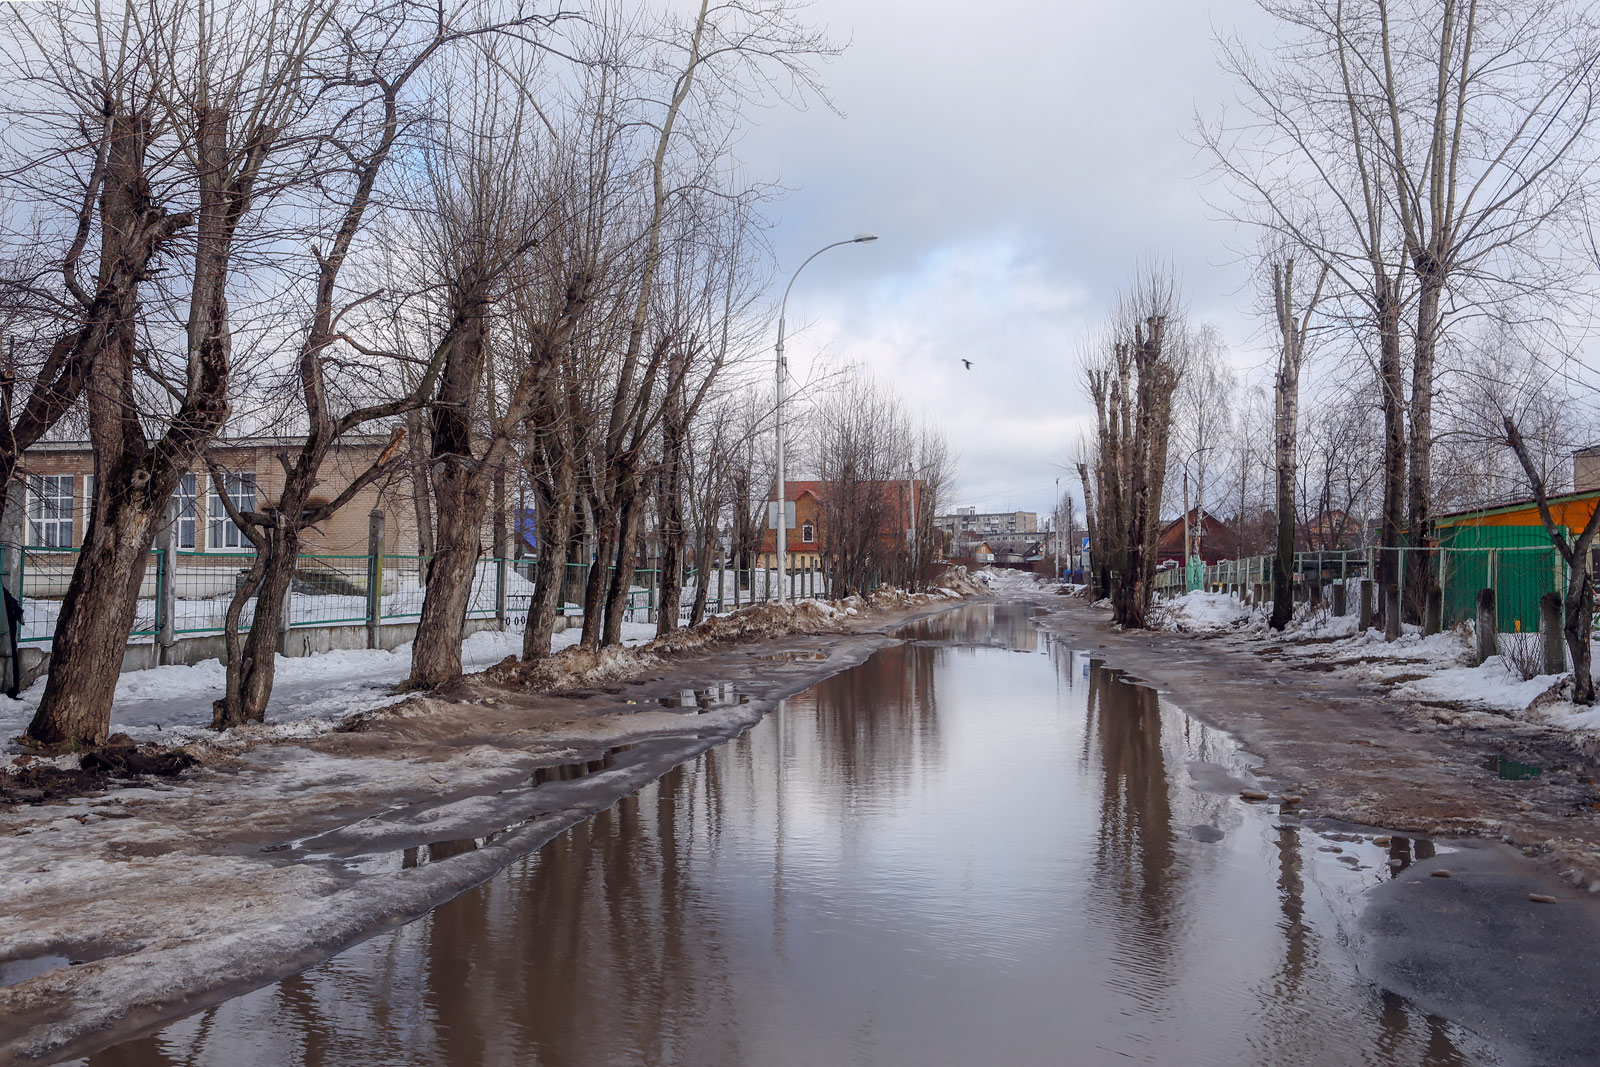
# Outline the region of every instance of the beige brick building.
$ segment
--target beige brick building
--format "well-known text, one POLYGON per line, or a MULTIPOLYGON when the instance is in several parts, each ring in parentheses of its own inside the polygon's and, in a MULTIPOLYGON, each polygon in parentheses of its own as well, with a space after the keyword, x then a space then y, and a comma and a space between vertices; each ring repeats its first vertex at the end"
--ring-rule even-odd
MULTIPOLYGON (((22 465, 25 487, 23 532, 29 547, 81 547, 93 492, 94 458, 88 442, 41 442, 25 454, 22 465)), ((369 513, 376 507, 385 511, 385 554, 414 556, 418 551, 416 515, 409 477, 402 471, 365 488, 329 520, 306 532, 303 552, 318 555, 364 555, 367 551, 369 513)), ((209 451, 228 472, 228 489, 236 503, 252 510, 273 505, 285 479, 279 453, 293 454, 303 439, 275 437, 240 439, 218 443, 209 451)), ((185 553, 234 553, 253 550, 251 544, 228 519, 205 468, 199 465, 185 476, 176 495, 179 517, 175 534, 178 550, 185 553)), ((326 491, 313 496, 313 502, 332 499, 379 456, 390 439, 377 435, 350 438, 330 454, 320 477, 326 491)))

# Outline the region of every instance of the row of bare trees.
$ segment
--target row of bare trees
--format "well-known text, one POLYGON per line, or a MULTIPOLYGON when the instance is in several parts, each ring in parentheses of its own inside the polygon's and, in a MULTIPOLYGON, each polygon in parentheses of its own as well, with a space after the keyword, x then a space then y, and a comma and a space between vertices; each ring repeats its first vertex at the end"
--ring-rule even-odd
POLYGON ((409 482, 428 568, 409 684, 433 688, 461 674, 460 640, 487 528, 501 553, 513 485, 531 490, 540 548, 523 654, 548 656, 555 617, 569 594, 568 563, 585 565, 583 647, 617 643, 645 532, 661 544, 670 630, 687 557, 704 563, 729 527, 740 550, 753 553, 766 486, 752 460, 767 413, 738 371, 764 336, 767 262, 759 231, 767 189, 743 176, 730 153, 747 108, 770 99, 822 99, 815 66, 835 50, 783 0, 703 0, 688 11, 499 2, 145 0, 114 8, 74 4, 13 6, 6 11, 3 247, 0 507, 39 440, 87 432, 96 462, 88 525, 60 614, 45 693, 28 735, 41 744, 96 744, 107 737, 112 695, 153 539, 186 472, 203 471, 254 551, 227 611, 227 691, 214 710, 218 728, 263 719, 272 688, 277 638, 305 534, 375 482, 409 482), (284 488, 255 508, 235 504, 218 441, 273 430, 298 442, 279 454, 284 488), (336 475, 327 459, 356 433, 390 442, 364 470, 336 475))
POLYGON ((1236 85, 1235 104, 1196 125, 1196 144, 1214 168, 1215 210, 1252 239, 1236 252, 1253 267, 1269 364, 1244 380, 1195 346, 1179 369, 1172 455, 1161 455, 1163 403, 1144 401, 1144 380, 1170 385, 1166 369, 1146 356, 1157 316, 1148 283, 1133 287, 1150 308, 1120 324, 1088 365, 1087 383, 1098 421, 1080 466, 1103 584, 1123 623, 1140 625, 1150 534, 1141 524, 1142 494, 1160 490, 1158 464, 1195 477, 1195 504, 1228 520, 1242 554, 1275 552, 1273 626, 1289 621, 1295 548, 1377 547, 1379 588, 1397 593, 1404 618, 1419 622, 1432 577, 1428 566, 1400 567, 1401 554, 1430 545, 1436 517, 1450 510, 1533 496, 1545 514, 1551 540, 1570 565, 1566 634, 1580 702, 1594 698, 1589 665, 1592 525, 1569 531, 1550 518, 1549 498, 1571 484, 1572 449, 1587 445, 1595 397, 1581 363, 1600 265, 1589 224, 1599 186, 1600 12, 1578 0, 1260 0, 1274 27, 1266 45, 1232 37, 1220 42, 1220 63, 1236 85))

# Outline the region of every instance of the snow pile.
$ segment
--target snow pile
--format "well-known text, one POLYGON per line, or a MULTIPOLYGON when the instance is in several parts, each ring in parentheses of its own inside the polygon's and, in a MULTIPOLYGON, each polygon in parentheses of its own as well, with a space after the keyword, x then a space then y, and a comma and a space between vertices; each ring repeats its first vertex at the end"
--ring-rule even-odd
POLYGON ((1006 594, 1028 594, 1041 592, 1044 584, 1040 577, 1030 572, 1001 568, 986 568, 975 573, 972 577, 990 592, 1006 594))
POLYGON ((1180 632, 1203 632, 1239 629, 1250 625, 1256 618, 1252 608, 1230 594, 1195 590, 1158 604, 1153 620, 1159 628, 1180 632))
POLYGON ((1539 675, 1524 681, 1500 655, 1488 658, 1482 665, 1447 668, 1425 677, 1407 682, 1393 689, 1394 695, 1409 699, 1449 701, 1506 711, 1519 712, 1528 709, 1533 702, 1561 684, 1567 675, 1539 675))
POLYGON ((938 583, 937 590, 951 596, 979 595, 987 591, 986 585, 963 565, 954 565, 949 567, 936 579, 938 583))

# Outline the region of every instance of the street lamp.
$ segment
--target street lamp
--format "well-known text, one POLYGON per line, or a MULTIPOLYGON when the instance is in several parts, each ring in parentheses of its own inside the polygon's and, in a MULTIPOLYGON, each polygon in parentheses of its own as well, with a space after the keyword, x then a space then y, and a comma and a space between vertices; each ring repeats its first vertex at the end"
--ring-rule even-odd
POLYGON ((786 361, 784 355, 784 336, 786 321, 786 306, 789 293, 799 275, 812 260, 827 250, 844 245, 869 243, 877 240, 877 236, 870 233, 861 233, 852 238, 828 244, 808 256, 795 271, 786 287, 780 308, 776 350, 776 402, 775 411, 776 443, 776 514, 773 518, 776 534, 778 604, 786 604, 786 511, 785 460, 783 426, 784 387, 786 376, 786 361))

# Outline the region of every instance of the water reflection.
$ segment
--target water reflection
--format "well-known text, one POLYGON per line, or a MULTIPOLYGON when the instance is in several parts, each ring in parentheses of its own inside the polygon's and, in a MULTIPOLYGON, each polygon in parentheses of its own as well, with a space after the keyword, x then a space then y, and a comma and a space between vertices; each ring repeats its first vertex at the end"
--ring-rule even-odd
MULTIPOLYGON (((291 978, 91 1057, 90 1064, 793 1064, 1120 1063, 1461 1065, 1488 1061, 1477 1040, 1364 984, 1336 934, 1334 902, 1360 879, 1268 810, 1193 788, 1185 769, 1197 761, 1238 769, 1242 758, 1231 741, 1039 633, 1021 612, 985 604, 797 697, 749 733, 684 766, 426 917, 291 978), (1222 831, 1195 839, 1197 824, 1222 831)), ((463 843, 428 846, 427 862, 444 862, 463 843)))

